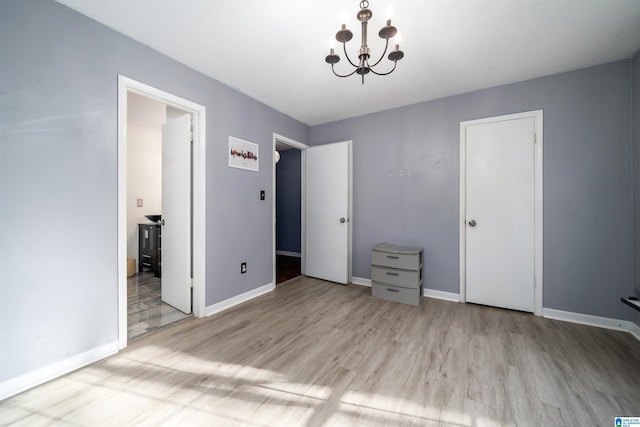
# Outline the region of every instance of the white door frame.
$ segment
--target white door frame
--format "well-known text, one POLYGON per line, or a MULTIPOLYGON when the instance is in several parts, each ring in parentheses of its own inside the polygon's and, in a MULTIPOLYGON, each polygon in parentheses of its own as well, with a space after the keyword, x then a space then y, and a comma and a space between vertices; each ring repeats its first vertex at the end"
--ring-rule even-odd
POLYGON ((466 302, 466 202, 466 127, 471 125, 526 118, 534 118, 535 145, 534 150, 534 284, 534 314, 542 317, 543 291, 543 109, 526 112, 461 122, 460 127, 460 194, 459 229, 459 276, 460 302, 466 302))
MULTIPOLYGON (((276 149, 276 144, 278 141, 301 151, 301 274, 305 275, 305 226, 306 224, 305 217, 305 152, 310 146, 273 132, 273 140, 272 159, 276 149)), ((273 243, 272 264, 272 281, 274 288, 277 284, 276 269, 276 165, 274 160, 272 160, 272 220, 273 225, 272 238, 273 243)))
POLYGON ((190 113, 193 120, 193 201, 193 250, 192 254, 193 274, 192 282, 193 296, 193 312, 195 317, 205 316, 205 252, 206 168, 206 107, 118 74, 118 187, 118 228, 117 251, 118 281, 118 328, 119 350, 127 348, 127 198, 127 112, 128 92, 135 93, 190 113))

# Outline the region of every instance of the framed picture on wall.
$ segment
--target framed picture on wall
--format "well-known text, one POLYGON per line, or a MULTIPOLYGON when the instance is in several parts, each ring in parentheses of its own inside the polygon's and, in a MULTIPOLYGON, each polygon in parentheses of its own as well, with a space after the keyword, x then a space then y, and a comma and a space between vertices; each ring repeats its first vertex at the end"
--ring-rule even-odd
POLYGON ((259 162, 258 160, 259 148, 258 144, 253 143, 233 137, 229 137, 229 167, 231 167, 255 171, 259 171, 259 162))

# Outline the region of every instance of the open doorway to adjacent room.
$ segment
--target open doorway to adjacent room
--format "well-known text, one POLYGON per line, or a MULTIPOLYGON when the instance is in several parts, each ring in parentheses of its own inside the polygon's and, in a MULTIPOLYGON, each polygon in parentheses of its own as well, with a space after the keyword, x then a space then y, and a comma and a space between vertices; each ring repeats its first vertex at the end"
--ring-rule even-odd
POLYGON ((307 146, 278 135, 274 135, 275 160, 274 183, 275 234, 275 284, 279 285, 299 277, 303 274, 303 203, 303 178, 304 174, 303 165, 303 151, 307 146))
POLYGON ((206 107, 119 75, 118 86, 118 273, 119 349, 126 348, 128 340, 191 316, 200 317, 204 313, 205 253, 205 135, 206 107))
POLYGON ((147 97, 129 92, 127 102, 127 258, 129 264, 127 278, 127 338, 132 339, 191 316, 163 301, 162 264, 162 250, 167 248, 162 239, 163 173, 163 128, 168 121, 186 114, 186 112, 147 97))

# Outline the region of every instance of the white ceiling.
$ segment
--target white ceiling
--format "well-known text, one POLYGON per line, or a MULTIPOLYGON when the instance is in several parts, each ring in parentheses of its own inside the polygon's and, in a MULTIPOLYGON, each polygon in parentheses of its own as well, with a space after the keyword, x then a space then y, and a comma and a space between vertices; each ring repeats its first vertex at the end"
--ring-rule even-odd
MULTIPOLYGON (((345 12, 354 37, 346 46, 355 57, 360 41, 360 31, 355 16, 359 8, 359 0, 242 0, 57 0, 62 3, 134 39, 309 125, 314 125, 429 100, 628 58, 640 49, 640 0, 369 0, 373 16, 369 29, 369 44, 374 59, 385 46, 376 33, 383 26, 388 5, 393 7, 393 23, 402 34, 401 49, 406 53, 394 73, 384 78, 368 74, 363 87, 358 76, 342 79, 335 77, 324 60, 331 40, 339 28, 341 15, 345 12)), ((342 60, 336 67, 344 72, 347 66, 343 53, 342 60)))

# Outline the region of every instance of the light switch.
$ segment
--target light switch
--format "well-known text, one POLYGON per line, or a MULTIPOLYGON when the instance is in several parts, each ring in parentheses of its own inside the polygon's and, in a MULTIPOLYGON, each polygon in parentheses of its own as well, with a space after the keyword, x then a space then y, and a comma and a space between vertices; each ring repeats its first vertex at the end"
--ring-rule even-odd
POLYGON ((142 198, 138 198, 137 201, 137 207, 143 207, 143 200, 142 198))

